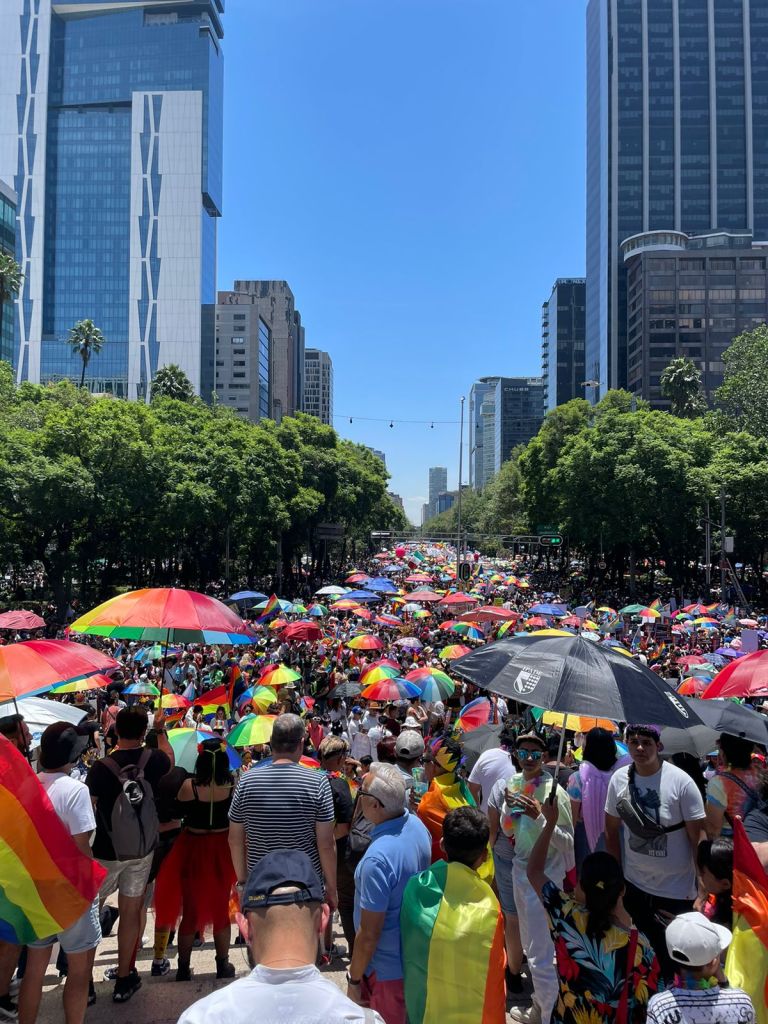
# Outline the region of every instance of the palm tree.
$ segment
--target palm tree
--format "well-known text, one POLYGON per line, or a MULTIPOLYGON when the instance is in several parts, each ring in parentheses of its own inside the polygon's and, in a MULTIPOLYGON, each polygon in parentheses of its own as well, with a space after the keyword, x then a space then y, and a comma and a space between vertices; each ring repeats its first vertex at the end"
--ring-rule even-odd
POLYGON ((23 275, 20 266, 11 254, 0 251, 0 334, 2 330, 3 313, 5 303, 10 302, 19 294, 23 280, 23 275))
POLYGON ((673 415, 683 418, 695 418, 702 415, 706 410, 706 400, 702 392, 702 380, 701 373, 697 366, 688 357, 679 357, 671 360, 660 376, 660 387, 662 395, 670 401, 670 411, 673 415))
POLYGON ((80 388, 84 387, 86 369, 92 355, 100 353, 105 340, 99 328, 89 318, 78 322, 70 331, 69 340, 74 354, 80 355, 83 363, 80 384, 80 388))
POLYGON ((153 399, 163 397, 170 398, 185 402, 192 402, 195 397, 193 385, 184 371, 177 364, 168 364, 158 369, 153 380, 151 394, 153 399))

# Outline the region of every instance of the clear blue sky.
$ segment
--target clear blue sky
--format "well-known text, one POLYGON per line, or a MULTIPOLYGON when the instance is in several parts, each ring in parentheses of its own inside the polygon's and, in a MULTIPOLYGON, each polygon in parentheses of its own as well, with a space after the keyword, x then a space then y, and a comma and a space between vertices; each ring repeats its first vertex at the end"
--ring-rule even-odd
POLYGON ((403 496, 408 514, 418 523, 430 465, 447 465, 450 488, 458 483, 458 426, 387 425, 393 420, 458 420, 460 399, 479 375, 540 373, 540 308, 555 278, 584 273, 585 56, 584 41, 585 0, 227 0, 225 51, 225 207, 219 238, 219 288, 229 288, 234 278, 287 279, 305 323, 307 345, 328 350, 334 360, 336 427, 345 437, 385 450, 393 489, 403 496), (386 423, 347 421, 349 416, 385 417, 386 423))

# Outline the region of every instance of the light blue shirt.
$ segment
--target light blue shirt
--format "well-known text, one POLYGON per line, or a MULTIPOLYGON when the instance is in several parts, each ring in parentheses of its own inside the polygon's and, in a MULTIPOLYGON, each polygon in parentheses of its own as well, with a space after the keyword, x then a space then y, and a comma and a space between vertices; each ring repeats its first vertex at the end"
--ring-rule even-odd
POLYGON ((364 971, 365 975, 375 972, 378 980, 387 981, 403 979, 403 970, 400 931, 400 913, 404 889, 411 876, 429 868, 431 862, 431 839, 428 830, 418 818, 405 811, 403 816, 384 822, 373 829, 371 843, 355 871, 355 895, 354 922, 356 930, 360 928, 361 912, 367 910, 385 914, 384 926, 374 955, 364 971))

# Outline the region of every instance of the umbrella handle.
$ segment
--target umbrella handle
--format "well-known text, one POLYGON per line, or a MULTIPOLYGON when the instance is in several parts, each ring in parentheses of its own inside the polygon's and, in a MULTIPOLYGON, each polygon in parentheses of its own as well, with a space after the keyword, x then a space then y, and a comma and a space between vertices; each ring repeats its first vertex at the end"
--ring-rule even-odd
POLYGON ((565 725, 567 721, 567 716, 564 716, 563 725, 560 736, 559 746, 555 771, 553 777, 553 781, 549 796, 550 805, 554 803, 556 798, 559 772, 561 768, 565 741, 565 725))

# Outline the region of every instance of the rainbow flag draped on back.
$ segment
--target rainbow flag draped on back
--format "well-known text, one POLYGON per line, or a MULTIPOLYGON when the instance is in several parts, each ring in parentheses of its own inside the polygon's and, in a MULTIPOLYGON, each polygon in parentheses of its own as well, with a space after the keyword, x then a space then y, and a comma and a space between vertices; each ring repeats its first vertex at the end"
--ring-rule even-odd
POLYGON ((99 864, 79 851, 26 760, 6 738, 0 736, 0 939, 20 945, 56 934, 73 924, 84 914, 98 892, 106 872, 99 864))
POLYGON ((734 819, 733 880, 732 887, 733 937, 727 953, 725 972, 731 985, 741 988, 749 994, 754 1006, 756 1024, 768 1024, 768 876, 763 869, 740 820, 734 819))
POLYGON ((281 610, 280 607, 279 600, 275 594, 272 594, 268 601, 260 616, 255 621, 260 624, 265 622, 270 619, 281 610))
POLYGON ((506 1000, 504 973, 505 969, 504 928, 498 900, 488 884, 473 870, 460 863, 448 863, 443 860, 410 879, 405 888, 400 917, 403 955, 405 999, 409 1024, 504 1024, 506 1000))

